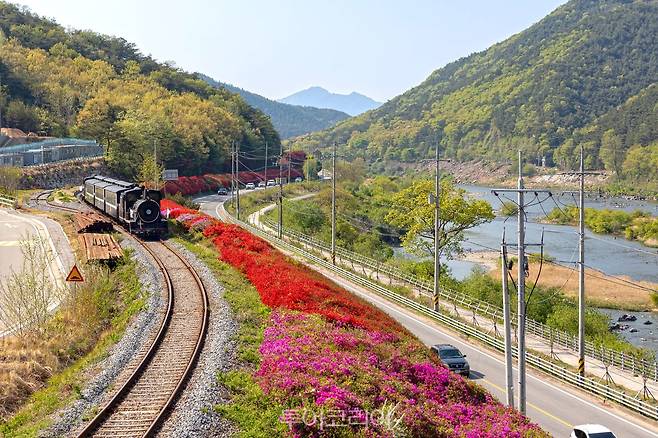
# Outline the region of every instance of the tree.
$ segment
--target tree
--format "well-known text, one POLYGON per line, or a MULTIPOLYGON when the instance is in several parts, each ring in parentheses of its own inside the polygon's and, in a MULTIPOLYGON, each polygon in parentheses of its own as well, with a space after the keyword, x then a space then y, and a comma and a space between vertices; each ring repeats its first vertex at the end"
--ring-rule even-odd
POLYGON ((20 168, 7 166, 0 166, 0 193, 5 193, 11 195, 15 194, 18 188, 22 172, 21 172, 20 168))
MULTIPOLYGON (((434 182, 429 180, 421 180, 413 183, 407 188, 397 193, 392 197, 391 208, 386 217, 386 221, 393 226, 405 230, 402 240, 403 245, 413 253, 428 256, 434 254, 434 205, 428 203, 429 194, 434 192, 434 182)), ((443 179, 441 183, 439 224, 440 232, 439 250, 441 254, 450 258, 462 251, 461 244, 464 238, 465 231, 494 219, 494 211, 487 201, 470 199, 464 190, 456 188, 450 181, 443 179)))
POLYGON ((6 327, 14 330, 15 335, 22 338, 32 334, 37 336, 42 333, 50 316, 50 308, 61 295, 61 290, 51 276, 50 266, 55 257, 41 237, 31 237, 20 242, 23 256, 23 266, 19 272, 12 271, 6 280, 0 283, 0 320, 6 327))
POLYGON ((318 160, 314 159, 316 158, 308 157, 304 163, 303 168, 304 176, 306 180, 316 180, 318 177, 318 173, 321 168, 321 164, 318 160))
POLYGON ((156 158, 154 154, 146 154, 143 162, 141 166, 138 178, 139 183, 149 189, 159 190, 162 186, 162 176, 164 169, 161 165, 156 162, 156 158))
POLYGON ((39 124, 38 116, 34 108, 30 107, 19 101, 10 101, 5 112, 4 117, 6 124, 10 127, 21 129, 25 132, 33 132, 38 130, 39 124))
POLYGON ((614 130, 610 129, 604 133, 601 142, 601 147, 599 153, 599 157, 604 164, 606 169, 614 171, 619 176, 621 176, 625 150, 624 149, 620 138, 616 134, 614 130))

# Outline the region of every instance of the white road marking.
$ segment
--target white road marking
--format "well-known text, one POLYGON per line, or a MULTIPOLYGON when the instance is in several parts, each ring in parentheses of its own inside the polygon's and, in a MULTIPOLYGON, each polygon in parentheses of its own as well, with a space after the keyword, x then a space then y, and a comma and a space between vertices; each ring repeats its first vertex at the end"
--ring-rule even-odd
MULTIPOLYGON (((382 301, 382 299, 369 294, 365 294, 353 287, 341 277, 334 277, 334 281, 341 283, 345 287, 360 296, 366 297, 375 302, 380 306, 388 309, 398 314, 409 318, 424 327, 442 335, 455 342, 470 349, 476 350, 483 355, 504 366, 503 361, 476 347, 469 344, 419 320, 410 313, 400 311, 396 308, 389 305, 387 301, 382 301)), ((658 434, 596 405, 552 384, 541 379, 529 373, 529 377, 567 396, 610 416, 622 422, 632 426, 652 436, 658 437, 658 434)), ((215 212, 218 218, 222 218, 219 212, 220 202, 215 206, 215 212)), ((514 371, 518 369, 513 367, 514 371)))
MULTIPOLYGON (((345 283, 341 277, 343 286, 363 297, 367 297, 373 301, 377 302, 381 306, 389 309, 394 312, 407 317, 413 320, 417 323, 450 339, 454 342, 458 343, 471 349, 475 349, 481 354, 503 365, 503 361, 471 345, 419 320, 409 313, 402 312, 377 298, 361 292, 354 288, 350 285, 345 283)), ((531 374, 529 374, 530 377, 539 382, 564 394, 604 413, 613 417, 618 420, 635 427, 653 436, 658 437, 658 434, 649 430, 613 413, 558 387, 531 374)), ((514 366, 513 370, 518 370, 514 366)))

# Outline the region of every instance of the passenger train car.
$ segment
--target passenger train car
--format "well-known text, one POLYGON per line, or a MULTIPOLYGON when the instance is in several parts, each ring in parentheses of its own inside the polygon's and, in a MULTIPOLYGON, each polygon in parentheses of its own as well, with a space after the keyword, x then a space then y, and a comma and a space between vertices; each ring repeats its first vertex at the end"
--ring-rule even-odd
POLYGON ((166 221, 162 218, 160 210, 160 202, 163 196, 159 190, 150 190, 132 183, 101 176, 93 176, 84 179, 83 193, 85 202, 122 223, 129 232, 145 237, 157 237, 164 233, 167 228, 166 221))

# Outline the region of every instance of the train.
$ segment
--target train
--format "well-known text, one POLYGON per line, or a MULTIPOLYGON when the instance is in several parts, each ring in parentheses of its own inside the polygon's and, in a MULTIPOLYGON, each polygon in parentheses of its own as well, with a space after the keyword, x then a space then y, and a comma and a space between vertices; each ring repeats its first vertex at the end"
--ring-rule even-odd
POLYGON ((148 189, 137 184, 98 175, 84 178, 83 188, 83 198, 85 202, 118 221, 131 233, 144 238, 158 238, 167 231, 166 220, 161 216, 160 203, 163 194, 158 190, 148 189))

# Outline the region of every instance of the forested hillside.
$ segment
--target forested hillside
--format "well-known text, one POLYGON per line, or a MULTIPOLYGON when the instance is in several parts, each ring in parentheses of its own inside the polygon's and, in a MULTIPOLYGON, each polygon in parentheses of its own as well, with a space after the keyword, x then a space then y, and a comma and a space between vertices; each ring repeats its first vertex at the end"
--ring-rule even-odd
POLYGON ((247 103, 269 115, 275 128, 283 139, 293 137, 327 128, 349 117, 346 113, 330 109, 307 106, 292 105, 278 102, 229 84, 219 82, 202 74, 196 74, 212 86, 218 88, 224 88, 231 92, 239 94, 247 103))
POLYGON ((260 111, 248 105, 240 96, 223 89, 215 89, 193 75, 156 61, 142 54, 134 45, 121 38, 111 37, 88 31, 67 30, 54 22, 43 18, 15 5, 0 1, 0 103, 3 125, 52 136, 76 136, 96 139, 106 146, 108 165, 118 173, 128 177, 136 176, 143 158, 157 147, 158 156, 165 166, 177 168, 183 173, 194 174, 206 171, 217 171, 224 168, 232 142, 239 142, 244 152, 259 153, 266 140, 271 145, 279 144, 280 140, 268 117, 260 111))
POLYGON ((523 148, 529 156, 545 155, 550 163, 572 168, 580 143, 585 143, 588 167, 604 167, 622 173, 628 151, 650 145, 658 140, 658 49, 658 0, 572 0, 526 30, 482 52, 473 54, 435 71, 420 85, 393 99, 378 109, 347 120, 328 130, 295 139, 295 146, 312 151, 325 147, 335 141, 342 145, 346 154, 371 161, 411 161, 432 156, 435 142, 439 140, 447 155, 460 160, 467 160, 481 157, 498 160, 511 159, 517 147, 523 148))

